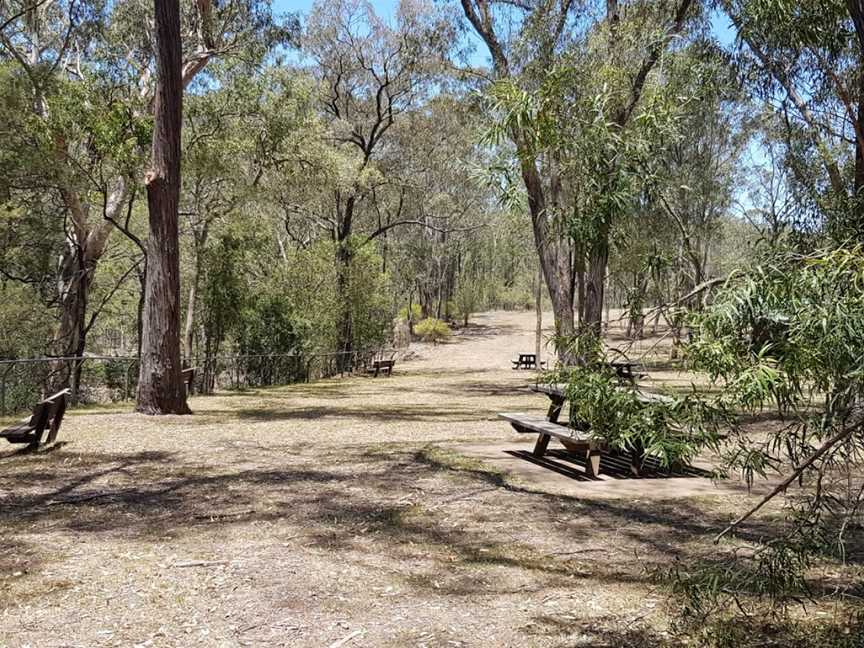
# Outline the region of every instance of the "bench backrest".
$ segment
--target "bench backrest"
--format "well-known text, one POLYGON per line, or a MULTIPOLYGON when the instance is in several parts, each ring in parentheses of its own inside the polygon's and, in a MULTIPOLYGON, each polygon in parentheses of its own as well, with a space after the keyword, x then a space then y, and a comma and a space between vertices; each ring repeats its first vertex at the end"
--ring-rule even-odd
POLYGON ((56 440, 67 406, 67 396, 70 390, 63 390, 46 401, 51 403, 49 433, 45 443, 51 444, 56 440))
POLYGON ((52 403, 47 401, 41 401, 34 407, 33 412, 28 422, 29 426, 33 427, 37 435, 41 436, 42 433, 49 419, 51 411, 52 403))

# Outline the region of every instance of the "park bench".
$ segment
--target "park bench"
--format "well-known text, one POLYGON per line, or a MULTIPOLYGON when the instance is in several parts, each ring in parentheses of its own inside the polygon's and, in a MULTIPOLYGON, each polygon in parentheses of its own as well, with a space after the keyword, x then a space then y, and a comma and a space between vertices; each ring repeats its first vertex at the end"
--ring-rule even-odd
POLYGON ((0 437, 5 437, 9 443, 18 444, 27 444, 30 449, 37 449, 42 442, 42 438, 47 428, 48 435, 44 443, 49 444, 55 441, 65 413, 67 402, 67 397, 70 393, 68 389, 65 389, 39 402, 34 408, 31 416, 23 420, 18 424, 0 431, 0 437))
POLYGON ((542 458, 547 450, 550 439, 554 437, 560 441, 567 450, 576 454, 582 453, 586 459, 586 470, 590 476, 597 476, 600 472, 600 462, 602 451, 604 447, 601 441, 592 438, 590 432, 576 429, 550 421, 545 418, 522 413, 499 413, 498 417, 509 422, 516 432, 528 434, 537 433, 538 437, 532 454, 538 458, 542 458))
POLYGON ((380 372, 385 372, 388 377, 392 374, 392 371, 395 364, 395 360, 391 358, 391 359, 373 361, 372 365, 367 372, 373 374, 373 377, 378 377, 380 372))

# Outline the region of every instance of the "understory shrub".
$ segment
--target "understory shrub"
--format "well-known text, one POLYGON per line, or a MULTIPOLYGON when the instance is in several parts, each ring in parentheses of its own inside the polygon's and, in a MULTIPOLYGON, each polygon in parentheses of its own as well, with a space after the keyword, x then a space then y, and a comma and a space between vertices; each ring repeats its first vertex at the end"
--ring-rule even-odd
POLYGON ((450 327, 444 322, 435 318, 427 318, 418 323, 414 328, 415 334, 421 339, 427 342, 431 342, 436 343, 448 339, 452 334, 450 327))

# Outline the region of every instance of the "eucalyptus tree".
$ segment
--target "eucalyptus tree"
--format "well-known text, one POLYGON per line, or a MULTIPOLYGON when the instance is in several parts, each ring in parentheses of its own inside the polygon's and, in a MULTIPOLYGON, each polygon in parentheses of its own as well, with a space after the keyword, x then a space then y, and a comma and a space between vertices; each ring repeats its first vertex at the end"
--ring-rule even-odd
POLYGON ((824 223, 836 241, 864 237, 864 62, 864 4, 859 0, 828 0, 806 3, 789 0, 722 0, 721 5, 737 30, 741 44, 741 64, 755 81, 753 88, 776 113, 784 127, 787 146, 787 164, 795 181, 797 198, 809 207, 812 223, 797 223, 820 229, 824 223))
MULTIPOLYGON (((14 0, 3 3, 4 19, 0 28, 0 55, 5 72, 21 94, 24 111, 8 122, 27 146, 7 154, 17 160, 12 195, 26 211, 34 207, 62 233, 62 246, 55 284, 61 313, 53 351, 63 355, 82 355, 86 344, 88 302, 93 279, 114 228, 126 220, 132 196, 146 159, 145 151, 151 134, 154 84, 152 75, 153 43, 148 25, 152 20, 152 6, 142 0, 103 4, 83 2, 14 0)), ((264 43, 280 40, 285 34, 273 21, 267 3, 231 2, 215 5, 207 0, 183 6, 181 15, 183 44, 182 83, 188 87, 214 57, 261 51, 264 43)))
POLYGON ((213 71, 218 83, 217 88, 190 96, 186 104, 184 119, 183 193, 181 199, 181 211, 184 217, 184 233, 189 241, 190 253, 184 335, 184 354, 191 359, 194 353, 193 342, 196 320, 196 304, 203 258, 212 234, 219 236, 247 226, 243 213, 257 208, 266 209, 274 188, 293 194, 299 183, 303 165, 317 153, 308 144, 320 135, 320 121, 315 114, 313 102, 314 84, 300 72, 268 66, 250 77, 244 65, 224 65, 213 71))
MULTIPOLYGON (((675 3, 635 2, 620 6, 618 0, 607 0, 602 8, 598 3, 563 0, 559 2, 508 2, 492 0, 460 0, 466 18, 484 42, 490 54, 497 88, 493 90, 494 104, 499 114, 499 136, 506 136, 513 145, 533 224, 535 244, 550 294, 559 336, 568 337, 574 333, 574 286, 579 266, 573 261, 585 256, 584 324, 589 330, 600 331, 611 226, 618 211, 615 198, 621 178, 615 173, 624 155, 622 133, 639 113, 646 85, 671 42, 684 32, 699 3, 693 0, 681 0, 675 3), (592 213, 590 237, 580 236, 574 255, 563 216, 569 208, 558 154, 547 138, 556 136, 546 131, 553 123, 545 116, 531 111, 538 107, 532 94, 545 84, 550 90, 550 75, 560 75, 568 57, 571 64, 580 56, 591 61, 582 71, 589 72, 600 91, 591 97, 580 81, 565 89, 559 84, 552 92, 571 104, 588 99, 593 109, 595 133, 604 133, 606 144, 595 160, 601 164, 593 173, 595 180, 607 176, 612 184, 602 192, 610 197, 592 213)), ((540 96, 539 103, 556 97, 540 96)))
MULTIPOLYGON (((333 142, 344 164, 339 184, 329 189, 327 202, 317 214, 319 222, 326 221, 335 244, 338 292, 347 296, 349 291, 352 239, 363 203, 371 194, 371 190, 381 177, 377 162, 391 135, 391 129, 407 112, 431 92, 437 62, 442 60, 450 42, 451 23, 429 4, 421 0, 401 2, 392 25, 375 14, 370 4, 361 0, 338 0, 316 3, 306 25, 303 50, 312 60, 312 74, 320 81, 322 92, 322 109, 329 123, 328 138, 333 142)), ((352 348, 352 323, 347 297, 341 325, 341 351, 350 352, 352 348)))
POLYGON ((689 47, 678 56, 668 61, 666 74, 674 78, 672 90, 680 96, 689 98, 684 109, 677 117, 676 130, 684 135, 659 144, 653 155, 661 160, 656 172, 649 175, 651 179, 648 189, 650 199, 671 222, 678 234, 678 294, 668 296, 672 300, 690 291, 708 279, 710 257, 721 234, 724 219, 732 214, 739 188, 746 185, 746 166, 743 162, 752 142, 756 125, 749 99, 740 93, 732 69, 711 42, 701 42, 689 47))
POLYGON ((377 220, 373 235, 377 235, 382 255, 398 259, 398 263, 389 263, 390 267, 400 266, 401 289, 413 298, 418 297, 424 316, 439 318, 450 315, 449 306, 458 285, 466 255, 493 216, 495 208, 495 195, 476 178, 476 171, 484 162, 483 152, 476 144, 480 123, 477 106, 465 96, 441 94, 405 114, 404 119, 394 129, 391 143, 380 162, 383 178, 373 189, 371 200, 377 220))
POLYGON ((186 401, 180 353, 180 295, 178 213, 180 190, 180 160, 183 82, 182 75, 182 49, 179 0, 154 0, 155 53, 154 130, 152 140, 150 168, 145 177, 149 217, 149 232, 147 250, 147 267, 141 337, 140 369, 136 402, 136 411, 148 414, 187 414, 191 412, 186 401))

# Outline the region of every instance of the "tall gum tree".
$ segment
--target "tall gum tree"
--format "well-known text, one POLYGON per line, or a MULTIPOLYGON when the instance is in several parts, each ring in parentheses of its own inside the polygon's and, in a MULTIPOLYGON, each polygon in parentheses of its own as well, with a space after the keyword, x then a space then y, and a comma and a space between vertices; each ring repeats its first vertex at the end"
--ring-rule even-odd
POLYGON ((376 160, 395 122, 430 90, 435 63, 443 58, 443 50, 448 46, 450 25, 421 2, 402 2, 392 25, 376 15, 369 4, 356 0, 337 0, 332 2, 318 2, 313 9, 305 34, 305 49, 314 61, 313 73, 321 85, 323 96, 322 106, 331 126, 331 137, 352 161, 347 180, 333 189, 327 208, 320 216, 328 225, 335 247, 337 274, 337 288, 343 308, 340 318, 339 346, 342 362, 347 362, 353 349, 353 331, 349 295, 351 266, 353 254, 352 241, 362 203, 371 196, 372 180, 377 173, 376 160))
MULTIPOLYGON (((585 253, 584 303, 579 304, 584 329, 598 333, 601 329, 612 217, 600 218, 586 249, 573 243, 564 229, 556 225, 561 212, 563 190, 560 170, 554 156, 541 155, 532 145, 532 133, 515 121, 509 128, 509 136, 515 148, 533 227, 535 244, 554 313, 556 333, 565 339, 577 332, 574 317, 576 273, 581 269, 581 256, 585 253)), ((608 34, 608 57, 616 60, 616 34, 625 13, 617 0, 605 0, 603 19, 593 18, 601 11, 593 2, 527 0, 516 3, 505 0, 459 0, 465 17, 486 45, 491 58, 494 77, 498 82, 507 81, 529 92, 538 86, 546 72, 560 59, 562 52, 579 44, 577 36, 604 28, 608 34)), ((627 88, 620 102, 610 105, 606 118, 616 129, 624 129, 630 121, 641 98, 646 82, 672 40, 682 32, 692 8, 699 0, 681 0, 672 4, 661 30, 646 29, 639 59, 634 68, 623 70, 627 88)), ((566 362, 573 361, 563 344, 559 349, 559 358, 566 362)))
POLYGON ((190 414, 183 383, 180 350, 180 298, 178 212, 180 189, 180 149, 182 121, 182 49, 179 0, 155 0, 155 33, 156 89, 154 99, 154 129, 152 141, 151 166, 145 177, 149 217, 149 230, 139 378, 136 411, 148 414, 190 414))
POLYGON ((791 0, 722 0, 720 4, 740 37, 740 62, 758 73, 750 76, 759 80, 754 87, 785 127, 784 137, 791 171, 803 202, 814 207, 825 220, 830 234, 839 242, 853 238, 864 241, 864 0, 824 0, 820 2, 799 2, 791 0))
MULTIPOLYGON (((143 148, 137 145, 122 161, 108 153, 98 167, 82 170, 81 160, 89 161, 93 152, 93 131, 103 137, 120 123, 127 124, 117 147, 142 138, 140 126, 152 117, 154 93, 152 70, 153 53, 149 30, 141 28, 152 19, 152 8, 146 0, 128 0, 105 7, 65 0, 11 0, 2 4, 4 10, 0 26, 0 60, 15 65, 26 82, 30 109, 37 125, 32 140, 44 143, 44 155, 51 164, 49 172, 41 168, 33 189, 43 191, 46 184, 58 195, 60 208, 58 223, 64 223, 64 244, 56 269, 56 289, 60 315, 52 351, 55 355, 82 356, 86 347, 86 336, 94 313, 88 313, 92 283, 99 264, 108 247, 113 230, 124 220, 132 192, 146 159, 143 148), (122 105, 122 110, 106 116, 103 126, 83 133, 75 120, 63 114, 65 100, 71 95, 82 98, 85 109, 95 113, 100 102, 122 105)), ((216 4, 208 0, 198 0, 181 7, 182 85, 187 88, 215 57, 259 55, 274 42, 282 42, 293 30, 274 23, 268 3, 237 0, 216 4)))

